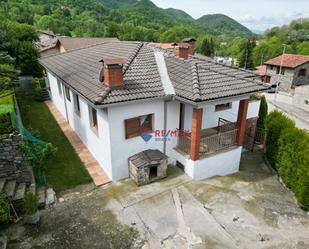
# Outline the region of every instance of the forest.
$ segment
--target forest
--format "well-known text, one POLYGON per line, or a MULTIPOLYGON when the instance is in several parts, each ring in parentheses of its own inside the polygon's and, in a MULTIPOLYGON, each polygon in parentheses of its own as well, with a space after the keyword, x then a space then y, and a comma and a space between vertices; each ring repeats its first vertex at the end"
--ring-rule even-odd
POLYGON ((8 82, 11 76, 16 72, 23 74, 39 74, 40 68, 37 62, 39 54, 34 44, 39 39, 36 30, 51 30, 56 34, 75 37, 117 37, 121 40, 130 40, 164 42, 178 42, 187 37, 197 37, 197 51, 208 56, 228 56, 238 59, 240 67, 253 69, 265 61, 282 53, 284 45, 287 53, 309 54, 309 19, 294 20, 291 24, 270 29, 260 36, 254 34, 248 29, 234 20, 222 14, 206 15, 198 19, 194 19, 184 11, 176 9, 161 9, 148 0, 19 0, 0 0, 0 69, 4 71, 1 81, 8 82))

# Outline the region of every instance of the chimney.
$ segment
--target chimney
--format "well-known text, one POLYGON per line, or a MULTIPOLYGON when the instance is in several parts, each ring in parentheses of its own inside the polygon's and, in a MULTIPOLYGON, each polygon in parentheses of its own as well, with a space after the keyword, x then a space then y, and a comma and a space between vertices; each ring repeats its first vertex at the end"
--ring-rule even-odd
POLYGON ((182 43, 178 45, 179 46, 174 47, 174 55, 181 58, 186 59, 188 59, 189 55, 189 51, 190 45, 185 43, 182 43))
POLYGON ((123 74, 123 65, 125 62, 125 60, 120 58, 116 58, 112 59, 104 59, 100 61, 103 62, 103 72, 104 78, 100 80, 104 82, 105 86, 112 88, 118 87, 122 87, 124 85, 123 74))
POLYGON ((187 43, 189 46, 189 55, 194 55, 195 53, 195 45, 196 39, 192 37, 193 38, 186 38, 182 40, 182 43, 187 43))

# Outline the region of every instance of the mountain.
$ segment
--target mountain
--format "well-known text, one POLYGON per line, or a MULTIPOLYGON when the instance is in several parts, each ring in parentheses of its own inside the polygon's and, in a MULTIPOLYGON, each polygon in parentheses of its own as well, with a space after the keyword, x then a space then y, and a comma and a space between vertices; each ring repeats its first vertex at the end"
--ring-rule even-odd
POLYGON ((208 15, 205 15, 200 18, 196 20, 196 23, 201 30, 206 33, 213 33, 214 35, 218 35, 222 34, 235 37, 235 36, 246 37, 251 36, 253 33, 247 28, 233 19, 225 15, 221 14, 212 14, 208 15))
POLYGON ((130 7, 135 4, 139 2, 138 0, 100 0, 100 2, 102 2, 106 7, 114 9, 121 8, 125 8, 130 7))
POLYGON ((168 14, 177 19, 192 19, 193 21, 193 18, 188 14, 184 11, 177 9, 172 8, 168 8, 168 9, 163 10, 168 14))

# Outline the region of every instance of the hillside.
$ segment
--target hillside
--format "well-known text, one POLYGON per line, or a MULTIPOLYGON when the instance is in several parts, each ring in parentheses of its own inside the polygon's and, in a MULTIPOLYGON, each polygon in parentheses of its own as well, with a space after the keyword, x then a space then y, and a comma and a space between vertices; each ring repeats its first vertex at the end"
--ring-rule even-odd
POLYGON ((172 8, 166 9, 160 8, 149 0, 50 0, 2 0, 0 6, 0 20, 5 21, 9 20, 32 25, 36 28, 45 30, 49 29, 60 35, 90 37, 115 36, 122 40, 161 41, 169 41, 178 39, 183 36, 222 35, 226 37, 247 37, 253 35, 249 30, 234 20, 224 15, 207 15, 197 20, 194 19, 184 11, 172 8))
POLYGON ((229 36, 234 36, 247 37, 252 35, 253 33, 247 28, 233 19, 225 15, 221 14, 212 14, 210 15, 205 15, 202 17, 196 20, 196 23, 201 30, 206 33, 209 33, 217 35, 223 34, 229 36))

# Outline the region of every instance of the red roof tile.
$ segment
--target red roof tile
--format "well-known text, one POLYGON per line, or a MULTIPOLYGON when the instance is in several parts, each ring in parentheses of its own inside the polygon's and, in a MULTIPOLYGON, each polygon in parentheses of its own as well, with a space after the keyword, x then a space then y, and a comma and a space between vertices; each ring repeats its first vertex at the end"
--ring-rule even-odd
POLYGON ((269 60, 263 64, 270 65, 280 66, 282 61, 282 66, 285 67, 291 68, 295 68, 299 66, 309 62, 309 56, 300 55, 292 54, 286 54, 279 56, 269 60))
POLYGON ((265 76, 266 75, 267 67, 266 65, 262 65, 257 67, 256 68, 256 72, 255 70, 256 74, 258 74, 260 76, 265 76))
POLYGON ((115 42, 119 41, 118 38, 112 38, 114 37, 108 38, 110 37, 96 38, 89 38, 73 37, 75 38, 69 37, 60 37, 58 40, 59 42, 64 48, 67 51, 83 48, 85 48, 93 45, 97 45, 103 43, 115 42))

